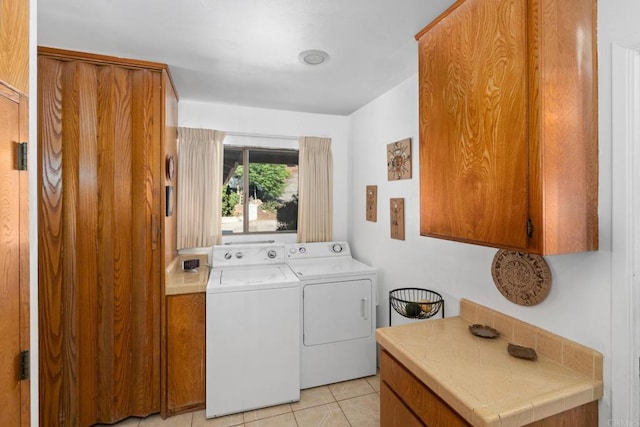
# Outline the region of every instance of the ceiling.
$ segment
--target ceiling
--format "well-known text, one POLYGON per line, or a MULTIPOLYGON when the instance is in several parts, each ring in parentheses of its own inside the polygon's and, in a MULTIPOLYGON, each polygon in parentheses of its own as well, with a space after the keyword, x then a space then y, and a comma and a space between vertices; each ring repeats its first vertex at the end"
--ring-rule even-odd
POLYGON ((169 67, 181 100, 192 100, 296 111, 348 115, 408 78, 417 71, 417 50, 414 35, 449 6, 454 0, 60 0, 38 0, 38 45, 166 63, 169 67), (322 65, 310 66, 298 61, 299 52, 318 48, 329 53, 330 59, 322 65))

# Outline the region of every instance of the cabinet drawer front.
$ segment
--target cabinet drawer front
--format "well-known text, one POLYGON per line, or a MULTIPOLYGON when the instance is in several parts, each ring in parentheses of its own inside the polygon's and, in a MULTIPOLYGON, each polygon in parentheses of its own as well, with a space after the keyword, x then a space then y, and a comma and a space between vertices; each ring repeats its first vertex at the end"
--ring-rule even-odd
POLYGON ((414 376, 387 352, 383 350, 380 355, 381 371, 380 369, 382 382, 395 392, 400 399, 426 424, 431 427, 436 427, 471 426, 467 422, 419 380, 414 376))
POLYGON ((425 425, 416 417, 398 397, 383 381, 380 385, 380 406, 381 426, 390 427, 421 427, 425 425))

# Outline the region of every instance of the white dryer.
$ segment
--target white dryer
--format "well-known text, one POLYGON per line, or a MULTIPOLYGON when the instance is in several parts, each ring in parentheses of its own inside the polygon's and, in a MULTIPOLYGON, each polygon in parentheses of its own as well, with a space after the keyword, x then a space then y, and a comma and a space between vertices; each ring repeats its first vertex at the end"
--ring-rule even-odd
POLYGON ((286 246, 287 263, 302 283, 301 349, 300 370, 301 389, 368 376, 376 374, 376 344, 375 339, 377 292, 377 274, 375 269, 352 258, 348 242, 292 243, 286 246))

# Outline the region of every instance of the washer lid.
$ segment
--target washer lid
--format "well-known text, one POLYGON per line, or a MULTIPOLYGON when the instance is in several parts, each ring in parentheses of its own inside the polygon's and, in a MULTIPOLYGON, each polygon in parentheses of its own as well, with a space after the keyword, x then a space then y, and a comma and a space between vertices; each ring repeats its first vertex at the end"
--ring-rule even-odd
POLYGON ((283 282, 288 281, 288 277, 280 266, 276 266, 272 267, 249 268, 233 269, 223 269, 220 278, 220 284, 224 286, 224 285, 260 283, 279 282, 283 282))
POLYGON ((299 281, 294 273, 285 265, 276 265, 272 266, 257 266, 232 268, 212 269, 206 292, 226 292, 236 290, 241 290, 260 287, 265 288, 269 288, 293 286, 297 286, 299 281))
POLYGON ((350 257, 341 257, 337 258, 312 259, 296 260, 289 260, 288 265, 301 280, 308 280, 320 278, 325 278, 345 276, 364 275, 376 274, 376 270, 370 266, 354 259, 350 257))

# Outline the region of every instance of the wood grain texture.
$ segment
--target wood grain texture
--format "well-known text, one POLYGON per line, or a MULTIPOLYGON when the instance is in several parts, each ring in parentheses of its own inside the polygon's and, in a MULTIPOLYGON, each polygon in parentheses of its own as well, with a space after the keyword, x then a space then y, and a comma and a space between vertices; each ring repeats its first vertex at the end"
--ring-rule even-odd
MULTIPOLYGON (((31 337, 30 330, 30 255, 29 248, 30 244, 29 223, 29 173, 24 170, 20 175, 19 181, 20 205, 20 232, 20 314, 20 345, 21 351, 30 350, 30 341, 31 337)), ((37 374, 32 365, 29 379, 20 382, 21 394, 21 409, 20 426, 31 426, 30 399, 31 376, 37 374)), ((20 127, 19 142, 29 142, 29 99, 21 94, 20 99, 19 123, 20 127)))
POLYGON ((168 413, 172 414, 186 410, 204 407, 205 401, 205 293, 171 296, 167 297, 167 321, 168 389, 168 413))
POLYGON ((387 427, 419 427, 424 425, 398 397, 385 382, 380 382, 380 425, 387 427))
MULTIPOLYGON (((163 71, 162 80, 165 97, 163 107, 163 133, 162 137, 164 158, 162 162, 166 162, 167 156, 173 156, 176 166, 178 162, 177 143, 178 109, 178 98, 168 73, 163 71)), ((167 346, 167 327, 166 298, 161 298, 160 310, 161 324, 160 366, 161 414, 165 418, 168 414, 168 402, 167 393, 168 385, 167 346)), ((177 255, 177 208, 172 216, 164 216, 163 230, 161 237, 164 250, 164 266, 168 266, 177 255)), ((175 188, 174 197, 177 201, 178 182, 176 173, 173 182, 168 178, 166 172, 166 163, 163 163, 164 186, 171 185, 175 188)), ((161 296, 166 294, 166 282, 165 271, 164 267, 161 271, 161 296)), ((166 193, 161 191, 162 202, 161 207, 166 205, 166 193)))
POLYGON ((22 241, 21 228, 28 228, 22 208, 22 199, 27 197, 27 188, 21 188, 21 175, 27 173, 16 170, 16 149, 21 137, 21 108, 19 95, 0 82, 0 265, 0 340, 1 344, 0 349, 0 397, 3 407, 0 413, 0 422, 5 425, 25 425, 22 419, 22 387, 19 378, 19 354, 24 345, 20 322, 24 321, 21 300, 24 291, 21 275, 24 262, 25 249, 22 241))
POLYGON ((61 100, 63 63, 45 58, 38 58, 38 117, 39 125, 38 148, 38 215, 39 231, 38 235, 39 305, 39 420, 39 425, 51 425, 62 424, 64 400, 69 393, 63 393, 63 356, 62 351, 63 339, 62 316, 62 250, 63 246, 62 237, 62 109, 61 100))
POLYGON ((160 189, 161 181, 161 146, 160 106, 164 96, 160 92, 160 73, 143 70, 137 70, 132 73, 133 90, 132 103, 132 122, 136 124, 132 129, 132 164, 137 166, 132 169, 132 199, 138 201, 132 205, 132 249, 141 268, 134 269, 132 280, 134 284, 131 295, 133 308, 131 326, 137 329, 136 339, 132 341, 133 363, 133 376, 131 385, 132 405, 132 413, 140 416, 160 411, 160 276, 163 252, 159 250, 158 241, 160 237, 159 220, 162 214, 160 189))
POLYGON ((504 247, 525 247, 527 210, 526 91, 526 13, 523 0, 490 0, 486 1, 467 1, 457 6, 448 16, 419 39, 421 201, 421 234, 504 247))
POLYGON ((570 253, 598 249, 597 189, 598 185, 597 114, 596 0, 571 0, 570 4, 551 0, 460 0, 419 33, 420 112, 421 234, 540 254, 570 253), (527 236, 527 220, 533 225, 533 235, 527 236))
POLYGON ((163 254, 157 244, 161 231, 157 218, 162 214, 161 198, 162 178, 161 109, 164 97, 161 87, 162 71, 115 65, 102 61, 86 61, 42 54, 39 58, 39 191, 40 393, 40 425, 92 425, 96 423, 112 423, 132 415, 143 416, 160 411, 160 303, 163 254))
POLYGON ((530 195, 531 217, 540 230, 529 245, 537 252, 549 254, 598 250, 598 228, 597 205, 598 181, 597 94, 596 0, 572 0, 568 3, 548 0, 530 1, 529 28, 529 67, 530 81, 529 92, 535 97, 530 104, 530 166, 533 183, 530 195))
MULTIPOLYGON (((459 415, 426 386, 412 374, 386 351, 380 351, 380 378, 382 383, 386 384, 415 415, 427 425, 448 427, 459 426, 470 426, 470 424, 459 415)), ((386 419, 389 415, 382 412, 388 405, 381 402, 381 419, 386 419)))
POLYGON ((1 81, 23 94, 28 95, 29 91, 29 0, 2 0, 0 3, 0 81, 1 81))

